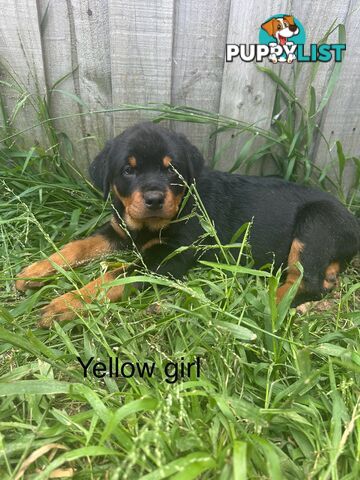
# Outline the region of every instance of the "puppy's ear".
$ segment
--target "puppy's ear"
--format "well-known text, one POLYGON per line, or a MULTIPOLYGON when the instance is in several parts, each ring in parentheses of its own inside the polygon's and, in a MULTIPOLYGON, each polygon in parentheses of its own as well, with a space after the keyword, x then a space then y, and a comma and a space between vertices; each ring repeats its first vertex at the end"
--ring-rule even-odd
POLYGON ((205 163, 204 159, 202 155, 198 149, 192 144, 189 141, 183 134, 179 134, 182 144, 185 150, 188 164, 189 168, 190 178, 190 184, 200 175, 205 163))
POLYGON ((295 21, 293 16, 284 15, 286 16, 282 17, 290 24, 288 25, 295 25, 295 21))
POLYGON ((92 181, 96 188, 97 188, 103 192, 104 199, 106 200, 108 196, 110 188, 109 167, 109 155, 112 144, 112 141, 108 141, 105 146, 103 150, 98 154, 90 165, 89 170, 89 174, 92 181))
POLYGON ((271 36, 273 36, 275 32, 274 18, 262 24, 261 27, 262 28, 271 36))

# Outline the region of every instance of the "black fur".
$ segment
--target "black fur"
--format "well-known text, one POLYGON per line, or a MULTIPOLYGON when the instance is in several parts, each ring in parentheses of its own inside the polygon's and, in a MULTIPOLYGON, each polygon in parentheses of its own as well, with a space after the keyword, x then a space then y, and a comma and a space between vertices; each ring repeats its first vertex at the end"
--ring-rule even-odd
MULTIPOLYGON (((344 266, 360 250, 360 228, 356 219, 341 203, 328 193, 275 178, 245 176, 210 170, 204 167, 204 161, 199 151, 185 137, 153 124, 146 123, 130 128, 106 145, 105 149, 97 156, 90 168, 90 174, 96 186, 102 189, 105 197, 115 185, 122 198, 129 198, 133 192, 162 191, 169 187, 175 196, 183 191, 183 179, 188 186, 195 181, 198 193, 210 217, 214 222, 221 241, 226 244, 243 223, 253 221, 249 238, 256 267, 275 261, 275 267, 286 267, 292 242, 296 238, 305 244, 300 260, 304 268, 305 293, 307 298, 316 298, 324 292, 323 284, 325 271, 328 265, 335 261, 344 266), (161 163, 164 156, 169 156, 180 178, 172 171, 165 171, 161 163), (125 171, 130 156, 136 157, 137 165, 130 173, 125 171)), ((197 216, 187 217, 195 208, 194 198, 190 196, 181 210, 180 218, 163 228, 160 234, 166 244, 156 245, 144 252, 144 260, 150 268, 180 278, 196 263, 199 251, 191 249, 173 257, 165 263, 161 261, 176 248, 193 244, 204 232, 197 216)), ((159 238, 159 229, 127 227, 132 237, 124 240, 115 233, 109 223, 100 231, 116 242, 118 248, 131 248, 134 242, 140 248, 151 239, 159 238)), ((114 205, 120 217, 124 218, 124 203, 115 195, 114 205)), ((209 250, 205 256, 209 258, 209 250)))

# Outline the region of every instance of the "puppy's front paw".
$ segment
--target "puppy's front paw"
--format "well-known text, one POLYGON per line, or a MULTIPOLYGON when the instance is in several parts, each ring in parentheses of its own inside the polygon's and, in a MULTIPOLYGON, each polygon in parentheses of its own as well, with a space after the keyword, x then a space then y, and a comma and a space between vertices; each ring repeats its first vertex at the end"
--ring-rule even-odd
POLYGON ((297 57, 293 54, 289 54, 287 59, 287 63, 291 64, 296 58, 297 57))
POLYGON ((42 315, 40 320, 38 323, 39 327, 48 328, 52 325, 53 321, 58 321, 71 320, 76 317, 77 312, 83 308, 83 304, 79 296, 72 292, 69 292, 59 297, 54 299, 47 305, 42 309, 42 315))
POLYGON ((33 280, 33 279, 45 277, 50 274, 49 263, 47 260, 41 260, 43 261, 36 262, 25 268, 18 274, 18 278, 15 283, 15 288, 19 291, 23 292, 27 289, 40 287, 44 285, 44 282, 37 280, 33 280))
POLYGON ((278 62, 278 59, 276 55, 274 54, 270 54, 272 55, 268 55, 270 56, 268 57, 271 62, 275 64, 278 62))

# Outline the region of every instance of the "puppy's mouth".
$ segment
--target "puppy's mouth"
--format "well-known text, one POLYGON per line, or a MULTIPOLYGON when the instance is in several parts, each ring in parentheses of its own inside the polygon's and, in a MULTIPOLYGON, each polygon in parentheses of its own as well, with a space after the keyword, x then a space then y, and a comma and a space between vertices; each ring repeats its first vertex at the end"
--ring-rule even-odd
POLYGON ((281 46, 285 45, 288 40, 292 37, 298 34, 299 31, 297 27, 290 26, 288 28, 281 30, 282 34, 279 32, 276 33, 277 38, 279 43, 281 46))
POLYGON ((124 203, 126 212, 134 219, 138 220, 157 219, 165 219, 170 220, 178 213, 179 203, 174 195, 169 190, 165 193, 155 192, 147 192, 143 194, 140 192, 134 192, 127 201, 124 198, 123 203, 124 203))
POLYGON ((278 35, 278 39, 281 46, 285 45, 288 39, 288 37, 285 37, 279 34, 278 35))
POLYGON ((123 204, 125 210, 124 215, 124 219, 126 223, 131 229, 138 230, 145 226, 151 230, 158 230, 168 225, 177 215, 183 194, 176 195, 169 189, 165 192, 152 191, 143 193, 139 191, 135 191, 128 197, 124 197, 120 195, 115 186, 113 189, 115 194, 123 204))

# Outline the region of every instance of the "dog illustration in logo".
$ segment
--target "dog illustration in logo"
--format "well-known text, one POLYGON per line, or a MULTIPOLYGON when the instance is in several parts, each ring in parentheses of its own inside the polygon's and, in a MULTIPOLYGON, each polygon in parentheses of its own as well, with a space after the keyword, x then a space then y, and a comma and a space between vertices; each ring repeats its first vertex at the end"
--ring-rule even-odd
MULTIPOLYGON (((268 34, 276 39, 277 43, 269 43, 269 46, 274 46, 279 45, 283 47, 285 45, 290 46, 294 44, 293 42, 289 42, 288 40, 299 33, 299 29, 295 22, 294 17, 289 15, 285 15, 277 18, 273 18, 262 24, 261 26, 268 34)), ((269 58, 273 63, 277 63, 278 61, 292 63, 296 56, 292 53, 290 53, 287 58, 282 56, 278 57, 274 54, 270 55, 269 58)))

